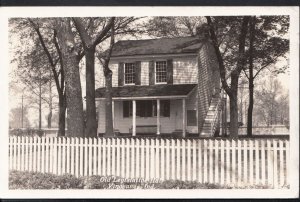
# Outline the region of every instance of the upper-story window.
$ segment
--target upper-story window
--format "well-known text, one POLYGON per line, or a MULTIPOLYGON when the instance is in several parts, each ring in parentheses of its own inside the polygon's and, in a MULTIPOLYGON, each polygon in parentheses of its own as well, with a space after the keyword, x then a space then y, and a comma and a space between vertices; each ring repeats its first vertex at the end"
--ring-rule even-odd
POLYGON ((156 61, 155 66, 155 83, 166 83, 167 81, 167 62, 165 61, 156 61))
POLYGON ((125 63, 124 66, 124 78, 125 84, 135 84, 135 63, 125 63))

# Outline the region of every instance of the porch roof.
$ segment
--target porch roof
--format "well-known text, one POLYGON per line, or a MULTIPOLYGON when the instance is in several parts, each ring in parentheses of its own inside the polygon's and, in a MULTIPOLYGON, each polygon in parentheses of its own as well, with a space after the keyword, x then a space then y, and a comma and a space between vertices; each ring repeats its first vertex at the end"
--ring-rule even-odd
MULTIPOLYGON (((115 99, 123 99, 142 98, 146 98, 144 99, 151 98, 159 97, 164 98, 182 98, 187 97, 192 90, 198 85, 196 84, 179 84, 171 85, 165 84, 163 85, 141 86, 131 86, 113 87, 112 92, 112 97, 115 99)), ((98 88, 96 91, 96 98, 104 98, 105 96, 105 88, 98 88)))

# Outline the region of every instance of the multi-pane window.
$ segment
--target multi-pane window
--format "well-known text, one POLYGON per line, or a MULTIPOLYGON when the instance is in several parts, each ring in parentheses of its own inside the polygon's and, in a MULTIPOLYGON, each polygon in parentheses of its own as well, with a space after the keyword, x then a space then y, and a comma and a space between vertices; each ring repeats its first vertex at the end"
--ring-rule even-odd
POLYGON ((163 83, 167 82, 167 62, 165 61, 157 61, 155 66, 156 82, 157 83, 163 83))
POLYGON ((124 78, 125 84, 134 84, 135 82, 135 63, 125 63, 124 73, 124 77, 126 78, 124 78))

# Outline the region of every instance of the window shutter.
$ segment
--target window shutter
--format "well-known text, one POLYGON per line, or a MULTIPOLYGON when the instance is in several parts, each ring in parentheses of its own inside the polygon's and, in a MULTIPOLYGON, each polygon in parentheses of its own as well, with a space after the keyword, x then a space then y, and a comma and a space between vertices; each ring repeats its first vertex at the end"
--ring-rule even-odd
POLYGON ((168 59, 167 62, 167 84, 173 84, 173 61, 172 59, 168 59))
POLYGON ((136 63, 135 61, 135 84, 137 85, 141 85, 141 61, 137 61, 136 63))
POLYGON ((154 85, 155 83, 155 74, 154 65, 154 61, 149 61, 149 85, 154 85))
POLYGON ((124 63, 122 62, 120 62, 118 66, 118 86, 123 86, 124 84, 124 63))

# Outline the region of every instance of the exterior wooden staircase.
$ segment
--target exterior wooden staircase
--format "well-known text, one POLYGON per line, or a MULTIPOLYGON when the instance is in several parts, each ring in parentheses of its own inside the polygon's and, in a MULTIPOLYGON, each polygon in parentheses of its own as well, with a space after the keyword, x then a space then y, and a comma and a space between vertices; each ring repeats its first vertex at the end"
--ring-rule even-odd
POLYGON ((203 124, 201 134, 200 132, 200 136, 207 137, 211 137, 216 135, 216 132, 218 132, 220 128, 220 122, 222 114, 222 110, 224 107, 224 98, 224 94, 221 90, 221 94, 220 92, 219 95, 212 97, 211 100, 209 108, 207 112, 206 117, 203 124))

